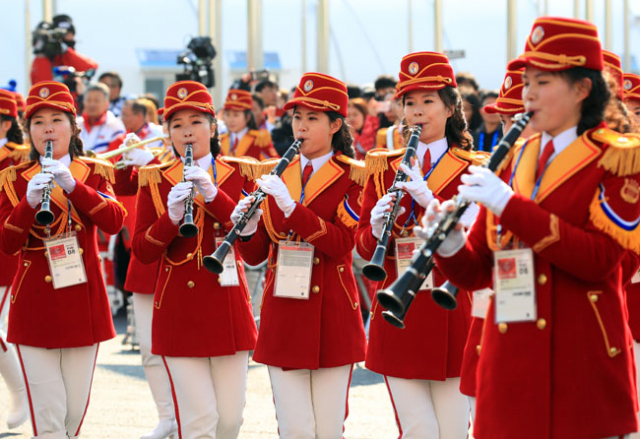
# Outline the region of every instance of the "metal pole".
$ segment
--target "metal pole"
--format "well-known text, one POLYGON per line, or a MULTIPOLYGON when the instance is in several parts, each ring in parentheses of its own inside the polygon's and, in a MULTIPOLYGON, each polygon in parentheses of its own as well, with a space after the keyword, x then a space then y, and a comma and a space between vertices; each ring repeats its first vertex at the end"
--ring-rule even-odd
POLYGON ((302 11, 301 22, 301 67, 302 73, 307 72, 307 40, 306 36, 307 32, 307 21, 306 16, 307 8, 307 4, 306 0, 302 0, 301 4, 302 6, 301 13, 302 11))
POLYGON ((49 22, 52 20, 53 16, 53 9, 52 0, 43 0, 43 21, 47 21, 49 22))
POLYGON ((516 48, 517 40, 517 0, 507 0, 507 62, 513 59, 517 56, 516 48))
POLYGON ((247 58, 248 70, 259 70, 263 68, 262 26, 262 0, 248 0, 248 43, 247 58))
POLYGON ((593 22, 594 18, 594 9, 593 0, 586 0, 585 15, 585 19, 588 21, 593 22))
POLYGON ((580 0, 574 0, 574 18, 580 18, 580 0))
POLYGON ((222 8, 222 0, 209 0, 209 35, 216 50, 217 54, 213 61, 214 73, 216 77, 216 83, 213 89, 212 95, 215 108, 219 108, 219 106, 222 102, 223 98, 223 86, 222 82, 223 72, 223 66, 222 59, 223 55, 222 44, 222 16, 221 12, 222 8))
POLYGON ((25 0, 24 4, 25 16, 25 23, 24 21, 25 29, 25 77, 23 91, 26 92, 29 90, 29 84, 31 83, 30 74, 31 67, 32 61, 32 55, 31 51, 32 49, 31 26, 30 0, 25 0))
POLYGON ((317 71, 321 73, 329 73, 329 41, 330 37, 329 30, 329 7, 328 0, 318 0, 317 11, 317 71))
POLYGON ((407 2, 408 10, 408 53, 413 53, 413 35, 412 4, 412 0, 408 0, 407 2))
POLYGON ((624 25, 624 71, 629 72, 631 71, 631 65, 630 42, 630 26, 629 21, 630 13, 629 0, 624 0, 624 11, 623 15, 624 25))
POLYGON ((198 36, 206 35, 207 31, 206 25, 207 27, 206 18, 207 17, 206 10, 206 0, 199 0, 198 9, 198 36))
POLYGON ((443 52, 443 40, 442 17, 442 0, 435 0, 434 3, 434 47, 436 52, 443 52))
POLYGON ((606 50, 611 50, 612 46, 612 31, 611 27, 612 11, 612 5, 610 0, 605 0, 605 25, 604 46, 606 50))

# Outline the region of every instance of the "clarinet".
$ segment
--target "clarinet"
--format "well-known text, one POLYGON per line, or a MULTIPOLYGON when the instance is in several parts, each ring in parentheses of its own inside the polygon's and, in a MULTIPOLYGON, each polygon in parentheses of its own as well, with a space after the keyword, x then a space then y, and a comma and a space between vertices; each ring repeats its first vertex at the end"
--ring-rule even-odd
MULTIPOLYGON (((179 232, 182 237, 195 237, 198 233, 198 227, 195 225, 193 215, 194 193, 194 189, 192 189, 191 193, 185 200, 185 211, 183 223, 179 226, 179 232)), ((183 172, 193 165, 193 145, 190 143, 186 144, 183 172)), ((183 175, 183 182, 186 181, 183 175)))
MULTIPOLYGON (((430 230, 428 239, 423 243, 410 267, 388 288, 377 292, 377 297, 380 304, 399 319, 402 320, 421 285, 423 280, 427 277, 435 265, 434 256, 437 250, 458 223, 464 212, 471 203, 458 196, 454 211, 446 214, 442 220, 433 226, 430 230)), ((522 115, 502 139, 495 149, 485 167, 494 172, 499 168, 526 126, 534 112, 529 112, 522 115)), ((456 302, 456 295, 446 291, 439 291, 447 296, 448 302, 456 302)), ((452 304, 448 304, 448 309, 456 308, 452 304)))
MULTIPOLYGON (((50 224, 54 221, 55 217, 53 213, 50 209, 50 204, 52 188, 53 184, 50 182, 43 190, 41 201, 41 206, 40 210, 36 213, 35 218, 39 225, 46 225, 50 224)), ((50 140, 46 142, 44 159, 53 159, 53 142, 50 140)))
MULTIPOLYGON (((253 202, 250 204, 246 213, 241 213, 240 217, 218 248, 210 255, 203 257, 203 265, 211 272, 215 274, 220 274, 223 270, 223 263, 228 253, 248 222, 255 214, 267 195, 260 187, 256 191, 252 192, 249 196, 254 198, 253 202)), ((299 151, 302 141, 300 140, 295 140, 278 162, 275 168, 271 171, 269 175, 273 175, 280 176, 299 151)))
MULTIPOLYGON (((383 228, 371 261, 363 267, 363 274, 369 279, 373 281, 379 281, 384 280, 387 276, 384 266, 384 260, 387 250, 388 245, 392 235, 392 230, 400 209, 400 202, 405 192, 397 188, 397 184, 401 182, 406 182, 408 178, 407 174, 399 167, 397 171, 392 185, 388 189, 387 194, 395 194, 396 198, 391 211, 385 213, 383 228)), ((411 133, 402 162, 411 168, 411 158, 415 155, 422 129, 422 126, 417 125, 410 128, 411 133)))

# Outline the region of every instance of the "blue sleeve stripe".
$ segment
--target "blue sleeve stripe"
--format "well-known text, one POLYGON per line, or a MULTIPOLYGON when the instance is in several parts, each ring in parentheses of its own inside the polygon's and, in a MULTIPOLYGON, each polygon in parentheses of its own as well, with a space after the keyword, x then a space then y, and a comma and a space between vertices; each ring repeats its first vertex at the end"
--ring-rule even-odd
POLYGON ((104 198, 117 202, 117 199, 109 195, 99 191, 96 192, 104 198))
POLYGON ((343 205, 345 209, 345 210, 355 221, 359 221, 359 217, 348 204, 348 198, 347 196, 343 202, 343 205))
POLYGON ((599 197, 600 205, 603 211, 608 218, 619 227, 624 230, 629 231, 633 231, 637 228, 640 223, 640 218, 633 221, 627 221, 623 219, 618 215, 615 212, 611 207, 606 201, 604 185, 600 184, 600 189, 601 191, 599 197))

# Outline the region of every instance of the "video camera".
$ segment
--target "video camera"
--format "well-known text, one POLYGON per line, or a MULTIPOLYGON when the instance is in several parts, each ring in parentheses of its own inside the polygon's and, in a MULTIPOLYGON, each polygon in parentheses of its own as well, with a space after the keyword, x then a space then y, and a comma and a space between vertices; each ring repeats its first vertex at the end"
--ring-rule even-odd
POLYGON ((186 50, 179 55, 176 63, 184 65, 184 72, 176 75, 176 81, 189 80, 200 82, 208 88, 214 87, 215 81, 214 70, 212 66, 212 62, 216 55, 216 51, 211 42, 211 37, 194 37, 189 43, 186 50))
POLYGON ((56 56, 61 55, 65 52, 67 47, 73 47, 76 41, 66 41, 64 37, 69 33, 75 34, 75 29, 71 18, 67 15, 62 14, 54 17, 52 22, 48 22, 44 21, 40 22, 32 34, 33 50, 34 55, 43 55, 51 59, 56 56))
POLYGON ((64 83, 69 89, 71 93, 76 92, 77 83, 76 82, 76 78, 86 79, 88 82, 95 74, 95 70, 91 69, 83 72, 77 72, 75 68, 70 66, 57 66, 53 68, 53 80, 64 83))

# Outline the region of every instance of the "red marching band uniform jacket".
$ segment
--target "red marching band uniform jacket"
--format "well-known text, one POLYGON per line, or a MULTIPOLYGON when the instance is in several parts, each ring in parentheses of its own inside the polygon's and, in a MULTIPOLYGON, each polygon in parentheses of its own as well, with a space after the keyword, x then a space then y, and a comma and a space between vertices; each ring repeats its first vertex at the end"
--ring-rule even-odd
POLYGON ((171 222, 166 207, 168 193, 183 177, 183 165, 181 160, 141 168, 139 175, 140 190, 138 195, 136 224, 132 247, 135 256, 143 265, 160 261, 155 290, 152 330, 152 352, 156 355, 190 357, 207 357, 229 355, 254 348, 257 330, 253 317, 250 293, 246 282, 242 260, 236 251, 236 262, 240 286, 221 286, 217 274, 210 273, 202 264, 202 258, 214 252, 216 238, 224 238, 233 225, 230 216, 242 192, 249 193, 254 186, 251 160, 218 156, 208 170, 219 190, 214 200, 206 204, 201 194, 194 199, 194 221, 199 229, 198 236, 188 238, 178 235, 178 227, 171 222))
POLYGON ((19 267, 12 286, 8 338, 11 343, 47 348, 65 348, 87 346, 113 338, 115 334, 97 248, 97 229, 112 234, 117 233, 122 226, 127 211, 116 201, 112 190, 113 172, 111 163, 84 157, 77 157, 72 160, 69 169, 76 180, 76 188, 68 195, 56 186, 51 195, 51 209, 56 219, 51 225, 51 236, 57 236, 67 231, 69 202, 71 206, 72 231, 76 233, 88 282, 54 290, 43 239, 46 235, 45 228, 34 223, 37 210, 30 207, 25 197, 29 180, 41 170, 40 163, 33 161, 6 169, 0 175, 0 243, 2 251, 11 254, 19 251, 19 267))
POLYGON ((279 155, 273 146, 269 132, 264 130, 249 130, 238 143, 233 151, 230 144, 230 133, 223 133, 220 138, 221 148, 221 153, 226 156, 232 156, 237 157, 248 156, 260 160, 279 157, 279 155))
MULTIPOLYGON (((298 203, 290 217, 286 218, 272 197, 268 196, 261 207, 264 211, 256 233, 248 241, 239 243, 240 252, 247 262, 253 265, 269 260, 261 311, 260 330, 253 358, 256 362, 289 369, 314 369, 340 366, 362 361, 365 355, 366 339, 361 317, 358 291, 352 269, 352 252, 360 207, 362 186, 365 175, 363 164, 337 152, 309 180, 305 188, 305 197, 302 203, 298 203), (302 240, 314 246, 310 293, 308 300, 274 297, 274 283, 278 262, 279 241, 287 239, 292 230, 292 240, 302 240)), ((296 203, 301 198, 301 161, 296 157, 281 176, 296 203)), ((268 168, 255 175, 262 175, 278 161, 273 160, 264 165, 268 168)))
MULTIPOLYGON (((30 148, 10 142, 6 142, 0 149, 0 171, 12 166, 22 163, 28 160, 30 148)), ((17 255, 10 255, 0 252, 0 265, 2 269, 0 272, 0 286, 10 286, 17 270, 18 259, 17 255)), ((0 312, 6 300, 6 295, 9 291, 5 291, 5 297, 0 297, 0 312)))
POLYGON ((552 161, 545 173, 535 200, 530 199, 535 184, 534 175, 540 149, 540 135, 532 136, 525 145, 515 148, 506 176, 511 174, 520 153, 524 149, 512 183, 515 193, 499 219, 482 207, 464 248, 450 258, 437 257, 438 267, 460 287, 472 290, 492 286, 493 251, 498 250, 497 224, 501 223, 500 249, 513 238, 533 249, 537 308, 537 321, 495 324, 493 297, 484 323, 477 374, 477 416, 473 432, 477 439, 524 438, 602 438, 637 431, 637 405, 632 339, 626 320, 621 262, 628 251, 640 251, 640 177, 632 159, 639 154, 640 144, 601 126, 581 135, 552 161))
MULTIPOLYGON (((436 304, 432 299, 429 291, 421 291, 415 298, 405 318, 405 329, 395 328, 380 315, 384 310, 375 298, 372 305, 369 343, 365 367, 375 372, 385 375, 409 379, 444 380, 448 377, 459 377, 463 350, 471 318, 471 302, 467 291, 460 291, 458 308, 454 311, 448 311, 436 304)), ((400 150, 375 149, 368 153, 365 165, 370 175, 365 186, 361 217, 356 237, 357 252, 365 259, 371 260, 378 241, 371 233, 370 216, 371 210, 392 184, 405 152, 404 148, 400 150)), ((486 155, 473 151, 465 151, 454 146, 449 148, 427 180, 429 187, 438 200, 447 200, 455 195, 462 175, 470 164, 478 163, 486 155)), ((384 262, 387 278, 377 284, 377 289, 384 289, 397 279, 395 252, 395 238, 412 236, 412 230, 416 223, 412 222, 403 229, 411 212, 412 198, 408 194, 401 199, 401 205, 406 211, 397 218, 384 262)), ((437 269, 433 271, 435 285, 441 285, 446 279, 437 269)), ((415 210, 417 225, 425 211, 416 202, 415 210)))

